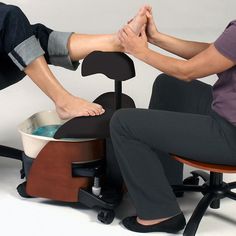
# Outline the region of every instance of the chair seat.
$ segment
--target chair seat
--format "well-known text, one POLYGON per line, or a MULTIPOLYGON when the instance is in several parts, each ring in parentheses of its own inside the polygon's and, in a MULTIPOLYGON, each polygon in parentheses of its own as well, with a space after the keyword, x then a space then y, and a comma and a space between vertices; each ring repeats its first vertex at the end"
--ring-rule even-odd
MULTIPOLYGON (((100 104, 107 111, 103 115, 99 116, 80 117, 76 117, 70 120, 61 126, 57 131, 54 136, 55 139, 68 138, 93 138, 102 139, 106 138, 110 136, 110 131, 109 126, 110 120, 116 110, 115 107, 115 92, 109 92, 101 95, 93 102, 100 104)), ((121 100, 122 108, 135 108, 135 104, 132 98, 125 94, 122 94, 121 100)))
POLYGON ((186 159, 186 158, 174 155, 172 155, 173 158, 178 161, 184 164, 186 164, 193 167, 200 169, 206 170, 211 172, 222 173, 236 173, 236 166, 229 166, 225 165, 211 164, 202 162, 198 162, 193 160, 186 159))

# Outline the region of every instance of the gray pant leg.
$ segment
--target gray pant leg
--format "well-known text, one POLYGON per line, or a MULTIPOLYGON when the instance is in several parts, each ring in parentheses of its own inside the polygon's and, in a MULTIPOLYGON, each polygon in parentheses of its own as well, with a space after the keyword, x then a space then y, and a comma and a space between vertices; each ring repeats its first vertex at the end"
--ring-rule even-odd
POLYGON ((211 103, 212 99, 211 86, 198 81, 187 83, 165 75, 160 75, 154 83, 149 109, 158 110, 155 116, 153 111, 141 111, 141 114, 138 110, 126 111, 121 111, 113 117, 111 124, 111 133, 117 159, 130 194, 136 207, 138 215, 144 219, 150 219, 166 217, 177 214, 180 210, 169 184, 179 184, 182 180, 182 165, 171 159, 169 154, 170 152, 191 158, 201 158, 205 159, 211 157, 213 163, 217 152, 219 160, 226 153, 230 158, 230 152, 224 139, 218 130, 217 121, 213 120, 211 116, 191 115, 192 114, 199 114, 206 115, 211 113, 211 103), (194 133, 197 127, 202 127, 198 130, 199 135, 194 133), (215 145, 219 146, 219 151, 215 149, 215 145), (187 113, 179 115, 178 111, 187 113), (189 123, 190 128, 187 128, 188 121, 192 119, 189 123), (162 110, 173 111, 169 113, 162 110), (185 134, 185 129, 190 132, 185 134))
POLYGON ((111 121, 111 135, 116 155, 122 174, 130 195, 136 208, 138 216, 144 219, 155 219, 169 217, 180 213, 180 210, 160 160, 166 156, 157 155, 156 150, 166 153, 170 153, 185 157, 194 160, 217 164, 223 163, 228 164, 236 163, 229 145, 228 140, 236 141, 236 130, 233 135, 224 133, 219 126, 219 122, 209 115, 204 115, 158 110, 130 109, 123 109, 116 112, 111 121))
MULTIPOLYGON (((153 86, 152 93, 149 106, 149 109, 160 110, 166 110, 171 111, 191 113, 198 114, 208 114, 211 107, 212 97, 212 86, 211 86, 199 81, 193 81, 189 83, 184 82, 177 79, 164 74, 160 74, 157 78, 153 86)), ((175 185, 182 184, 183 178, 183 164, 173 159, 169 159, 169 154, 162 152, 161 154, 160 150, 156 150, 157 156, 162 156, 161 161, 166 175, 171 185, 175 185)))
POLYGON ((150 100, 149 109, 173 111, 180 112, 196 114, 200 114, 207 115, 211 110, 211 104, 213 99, 212 94, 212 86, 197 80, 191 82, 187 82, 179 80, 173 77, 164 74, 160 74, 156 79, 153 86, 152 95, 150 100))

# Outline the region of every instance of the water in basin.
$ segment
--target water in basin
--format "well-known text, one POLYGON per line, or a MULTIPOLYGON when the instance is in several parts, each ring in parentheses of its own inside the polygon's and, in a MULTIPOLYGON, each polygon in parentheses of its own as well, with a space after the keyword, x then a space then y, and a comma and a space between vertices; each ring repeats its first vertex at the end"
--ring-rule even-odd
POLYGON ((47 126, 43 126, 39 127, 32 132, 33 135, 41 136, 46 137, 53 138, 56 132, 59 128, 62 125, 45 125, 47 126))

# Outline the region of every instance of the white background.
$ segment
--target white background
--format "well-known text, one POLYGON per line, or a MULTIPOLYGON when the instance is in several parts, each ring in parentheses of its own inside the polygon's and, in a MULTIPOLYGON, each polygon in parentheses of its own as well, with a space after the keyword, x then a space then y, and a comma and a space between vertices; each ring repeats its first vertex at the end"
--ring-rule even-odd
MULTIPOLYGON (((236 0, 230 0, 225 1, 219 0, 151 0, 147 1, 137 0, 116 1, 108 0, 56 0, 10 0, 5 2, 20 6, 32 23, 40 22, 55 30, 94 34, 115 32, 131 18, 144 3, 148 3, 153 6, 153 11, 159 30, 172 35, 186 39, 213 42, 221 33, 229 22, 236 18, 236 0)), ((110 228, 96 223, 96 215, 90 211, 77 211, 70 207, 63 207, 59 204, 39 204, 38 200, 26 201, 20 200, 15 192, 14 186, 20 182, 18 178, 18 166, 13 161, 1 159, 0 164, 0 173, 1 177, 0 186, 0 223, 0 235, 68 235, 72 234, 81 235, 108 235, 113 234, 136 235, 122 229, 118 224, 118 219, 110 228), (25 228, 28 220, 30 232, 25 228), (32 228, 37 228, 38 233, 32 232, 32 228)), ((28 77, 17 84, 1 91, 0 96, 1 117, 0 128, 0 143, 14 147, 21 148, 20 136, 17 131, 17 125, 32 114, 42 110, 53 109, 53 104, 32 82, 28 77)), ((64 69, 52 67, 53 71, 62 84, 72 93, 92 101, 100 94, 113 89, 113 82, 101 75, 97 75, 85 78, 81 78, 80 67, 75 73, 64 69)), ((124 91, 135 100, 137 107, 147 108, 154 80, 160 72, 134 59, 137 74, 136 78, 124 83, 124 91)), ((211 234, 218 235, 225 233, 225 235, 235 235, 236 228, 232 225, 236 223, 231 216, 231 222, 224 221, 215 215, 212 219, 207 216, 202 225, 201 235, 207 235, 211 234)), ((230 216, 236 209, 236 204, 232 202, 227 202, 226 206, 220 213, 230 216)), ((182 204, 188 214, 196 203, 192 203, 191 199, 182 204)), ((216 76, 212 76, 203 80, 211 85, 216 80, 216 76)), ((234 179, 235 175, 229 178, 234 179)))

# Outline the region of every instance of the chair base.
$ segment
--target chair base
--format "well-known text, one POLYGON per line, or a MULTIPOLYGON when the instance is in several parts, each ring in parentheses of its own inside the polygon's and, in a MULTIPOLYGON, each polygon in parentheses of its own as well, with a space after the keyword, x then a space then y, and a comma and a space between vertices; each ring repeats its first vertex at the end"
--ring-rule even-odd
POLYGON ((22 154, 23 152, 17 149, 13 148, 0 145, 0 156, 1 156, 9 158, 18 160, 22 160, 22 154))
POLYGON ((20 171, 21 178, 24 178, 25 177, 24 168, 22 160, 22 157, 23 151, 10 147, 5 146, 1 145, 0 146, 0 156, 12 159, 21 161, 22 163, 22 169, 20 171))
POLYGON ((190 219, 187 224, 183 234, 185 236, 194 236, 196 233, 200 223, 209 205, 212 209, 216 209, 220 208, 220 203, 221 199, 225 198, 229 198, 236 201, 236 193, 232 192, 232 189, 236 188, 236 182, 228 183, 223 182, 223 174, 221 173, 210 172, 210 174, 206 173, 202 171, 191 171, 192 176, 188 178, 188 181, 197 183, 201 177, 204 181, 204 184, 200 186, 198 185, 173 185, 172 187, 175 193, 180 192, 201 192, 204 196, 200 201, 194 211, 190 219))
POLYGON ((115 181, 112 185, 109 185, 110 182, 105 179, 109 176, 106 173, 106 162, 108 159, 108 155, 104 158, 109 145, 107 145, 105 150, 105 140, 100 140, 96 140, 81 142, 58 142, 52 141, 48 142, 35 159, 28 157, 24 152, 23 157, 23 161, 25 169, 26 181, 19 185, 17 188, 19 195, 24 198, 40 197, 58 201, 80 203, 88 207, 98 210, 97 219, 105 224, 110 224, 113 220, 115 216, 115 209, 120 203, 122 199, 122 189, 115 185, 115 181))

